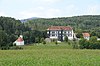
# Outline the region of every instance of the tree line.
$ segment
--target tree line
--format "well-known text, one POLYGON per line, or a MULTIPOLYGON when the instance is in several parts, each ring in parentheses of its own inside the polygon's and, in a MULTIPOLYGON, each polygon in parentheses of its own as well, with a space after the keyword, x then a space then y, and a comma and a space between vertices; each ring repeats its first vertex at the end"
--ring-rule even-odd
POLYGON ((38 43, 43 42, 46 37, 46 29, 50 26, 68 26, 68 25, 73 27, 75 33, 76 31, 78 34, 77 36, 81 38, 82 31, 83 32, 88 32, 93 36, 95 36, 100 37, 100 18, 99 18, 100 16, 79 16, 71 17, 55 18, 50 18, 48 19, 42 18, 31 20, 30 20, 27 22, 23 23, 19 20, 13 19, 15 18, 7 17, 2 17, 1 15, 0 20, 0 48, 4 48, 8 49, 7 48, 9 49, 9 47, 13 46, 13 42, 20 36, 18 35, 22 35, 25 37, 23 37, 25 41, 25 44, 38 43))
POLYGON ((32 30, 41 30, 39 31, 43 30, 41 31, 45 30, 50 26, 72 26, 74 30, 74 32, 79 33, 85 32, 89 32, 91 35, 92 36, 96 36, 100 38, 100 15, 88 15, 84 16, 80 16, 68 17, 63 17, 59 18, 61 17, 57 18, 41 18, 30 20, 28 20, 25 24, 29 26, 32 30))
POLYGON ((99 39, 98 41, 96 36, 93 36, 89 39, 91 40, 82 39, 79 41, 80 49, 100 49, 100 41, 99 39))
POLYGON ((45 34, 46 36, 45 31, 31 30, 31 28, 23 23, 22 24, 20 20, 13 19, 15 18, 7 17, 2 17, 1 15, 0 20, 0 48, 10 49, 8 48, 12 46, 13 46, 13 42, 20 36, 18 35, 23 35, 24 36, 25 44, 35 43, 36 42, 40 42, 41 38, 45 38, 45 34))

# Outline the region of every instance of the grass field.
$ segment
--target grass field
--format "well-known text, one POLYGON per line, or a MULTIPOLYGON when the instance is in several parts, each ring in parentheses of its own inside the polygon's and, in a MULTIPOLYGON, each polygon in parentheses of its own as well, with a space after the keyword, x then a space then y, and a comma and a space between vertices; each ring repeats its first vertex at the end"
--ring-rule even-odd
POLYGON ((71 49, 72 47, 68 45, 64 44, 54 45, 56 44, 49 44, 45 45, 39 44, 40 45, 36 44, 38 45, 24 46, 23 48, 25 49, 21 50, 0 50, 0 66, 100 66, 100 50, 89 50, 83 49, 85 50, 75 49, 71 49))

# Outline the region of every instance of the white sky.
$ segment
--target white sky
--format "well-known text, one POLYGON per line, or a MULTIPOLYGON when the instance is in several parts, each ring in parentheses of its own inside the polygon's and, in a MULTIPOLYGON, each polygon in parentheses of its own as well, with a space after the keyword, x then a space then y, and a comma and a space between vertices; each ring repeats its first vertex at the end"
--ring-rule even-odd
POLYGON ((41 17, 46 18, 61 17, 67 17, 71 16, 86 15, 100 15, 100 0, 0 0, 0 16, 1 16, 13 17, 17 19, 22 19, 34 17, 41 17))

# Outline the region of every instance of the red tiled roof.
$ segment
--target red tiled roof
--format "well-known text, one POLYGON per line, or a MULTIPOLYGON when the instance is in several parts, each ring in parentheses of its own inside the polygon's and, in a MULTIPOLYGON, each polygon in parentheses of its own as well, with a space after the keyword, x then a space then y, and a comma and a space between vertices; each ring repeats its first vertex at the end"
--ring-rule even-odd
POLYGON ((22 42, 23 40, 20 36, 17 40, 18 42, 22 42))
POLYGON ((68 26, 52 26, 47 29, 48 30, 72 30, 72 27, 68 26))
POLYGON ((84 37, 89 37, 91 35, 88 33, 82 33, 84 37))

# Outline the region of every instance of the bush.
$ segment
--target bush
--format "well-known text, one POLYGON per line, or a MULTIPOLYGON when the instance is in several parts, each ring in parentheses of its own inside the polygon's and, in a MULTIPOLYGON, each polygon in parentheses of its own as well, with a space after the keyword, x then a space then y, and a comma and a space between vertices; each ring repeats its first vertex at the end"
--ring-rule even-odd
POLYGON ((46 43, 46 41, 43 41, 44 46, 46 43))
POLYGON ((16 46, 16 43, 14 43, 13 46, 16 46))
POLYGON ((58 43, 56 40, 55 42, 56 46, 58 43))
POLYGON ((89 41, 88 41, 84 39, 83 39, 79 41, 80 47, 80 49, 85 49, 83 48, 88 49, 100 49, 100 42, 96 40, 93 40, 93 39, 89 41))
POLYGON ((68 40, 68 45, 70 45, 71 44, 68 40))
POLYGON ((56 39, 52 39, 52 42, 56 42, 58 40, 56 39))
POLYGON ((40 42, 42 42, 40 43, 44 42, 44 38, 41 38, 40 42))
POLYGON ((65 36, 64 41, 67 42, 68 42, 68 38, 69 37, 65 36))
POLYGON ((9 46, 3 46, 2 45, 1 50, 6 50, 10 49, 9 46))
POLYGON ((19 50, 24 49, 20 46, 14 46, 9 48, 11 49, 9 50, 19 50))
POLYGON ((89 41, 94 42, 98 41, 97 40, 97 37, 96 36, 92 36, 89 41))

